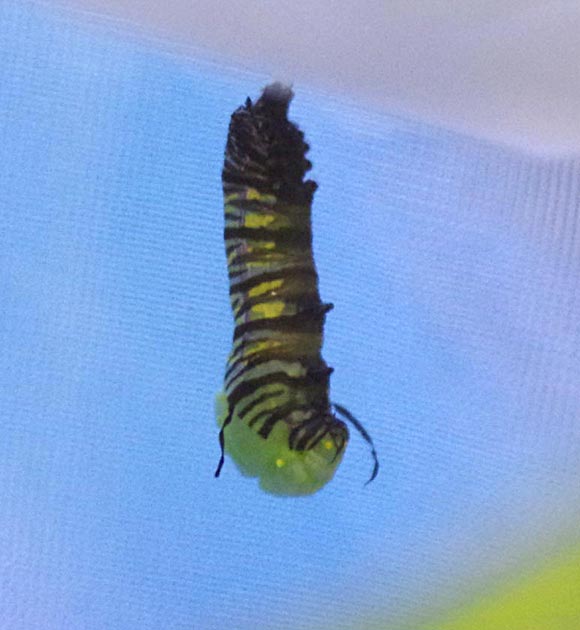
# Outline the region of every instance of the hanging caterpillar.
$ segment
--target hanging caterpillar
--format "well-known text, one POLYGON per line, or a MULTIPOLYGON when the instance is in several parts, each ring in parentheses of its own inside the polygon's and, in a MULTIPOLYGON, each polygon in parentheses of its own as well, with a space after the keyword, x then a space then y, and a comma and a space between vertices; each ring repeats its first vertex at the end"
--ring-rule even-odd
POLYGON ((281 495, 301 495, 314 493, 331 479, 343 456, 349 437, 345 420, 353 424, 370 445, 374 459, 374 468, 369 482, 377 476, 379 464, 372 440, 364 428, 344 407, 329 401, 329 380, 332 372, 321 356, 325 315, 334 305, 321 301, 312 249, 311 206, 317 183, 303 178, 312 165, 305 157, 309 148, 297 126, 288 120, 287 113, 293 94, 290 88, 277 83, 267 86, 255 104, 250 99, 231 116, 222 177, 225 211, 225 240, 230 288, 230 297, 235 323, 233 346, 227 365, 224 390, 216 399, 221 455, 215 476, 220 476, 226 450, 244 475, 260 478, 261 487, 268 492, 281 495))

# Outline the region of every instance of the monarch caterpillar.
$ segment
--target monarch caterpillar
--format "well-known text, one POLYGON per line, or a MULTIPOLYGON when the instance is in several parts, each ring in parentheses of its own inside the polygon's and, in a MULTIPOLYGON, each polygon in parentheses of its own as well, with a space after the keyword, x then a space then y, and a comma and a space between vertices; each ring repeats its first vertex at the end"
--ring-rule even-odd
POLYGON ((329 403, 329 378, 332 370, 321 357, 324 317, 334 305, 321 302, 312 250, 311 207, 316 182, 303 179, 312 164, 304 157, 309 148, 297 126, 288 120, 287 113, 293 94, 290 88, 276 83, 267 87, 255 105, 250 99, 231 116, 222 175, 225 210, 225 239, 230 288, 230 297, 235 323, 233 346, 226 369, 224 391, 218 395, 216 405, 221 453, 215 476, 219 477, 224 461, 224 451, 228 452, 243 474, 259 478, 263 490, 280 495, 301 495, 314 493, 331 479, 343 456, 349 437, 345 419, 355 426, 371 447, 375 464, 369 483, 378 473, 378 461, 372 440, 360 423, 342 406, 329 403))

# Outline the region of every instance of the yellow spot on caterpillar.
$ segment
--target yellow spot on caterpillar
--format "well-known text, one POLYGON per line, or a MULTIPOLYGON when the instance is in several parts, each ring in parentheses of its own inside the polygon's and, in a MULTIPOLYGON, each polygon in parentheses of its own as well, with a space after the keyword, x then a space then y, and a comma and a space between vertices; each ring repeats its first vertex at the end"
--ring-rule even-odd
POLYGON ((274 249, 276 245, 275 242, 266 242, 262 244, 262 247, 265 249, 270 250, 274 249))
POLYGON ((327 440, 323 442, 324 446, 327 450, 331 450, 333 447, 333 445, 332 441, 328 440, 327 440))
POLYGON ((246 194, 246 199, 251 200, 259 200, 261 197, 260 192, 253 188, 248 188, 246 194))
POLYGON ((249 269, 258 269, 261 267, 266 267, 270 266, 268 260, 259 260, 255 261, 249 262, 245 266, 249 269))
POLYGON ((273 348, 278 347, 282 345, 280 341, 272 340, 263 340, 265 341, 256 342, 250 346, 245 349, 245 356, 252 354, 265 350, 273 348))
POLYGON ((225 195, 224 199, 225 205, 235 201, 252 200, 261 201, 264 203, 273 204, 277 201, 275 195, 265 194, 260 193, 256 188, 249 188, 244 192, 236 192, 225 195))
POLYGON ((283 279, 279 279, 268 282, 264 282, 249 290, 248 295, 250 297, 254 297, 272 291, 281 287, 283 283, 283 279))
POLYGON ((307 375, 307 368, 303 366, 300 362, 293 362, 281 361, 282 369, 290 376, 296 378, 307 375))
POLYGON ((245 199, 255 201, 261 201, 267 203, 275 203, 276 199, 275 195, 264 194, 260 193, 257 189, 252 188, 248 188, 245 195, 245 199))
POLYGON ((280 458, 278 458, 275 463, 278 468, 282 468, 286 463, 284 459, 280 458))
POLYGON ((262 303, 257 304, 252 308, 252 312, 265 318, 274 318, 279 316, 284 310, 285 306, 285 302, 281 301, 272 302, 262 303))
POLYGON ((250 213, 245 215, 244 220, 245 227, 252 228, 256 228, 265 227, 271 224, 275 220, 275 216, 270 214, 250 213))

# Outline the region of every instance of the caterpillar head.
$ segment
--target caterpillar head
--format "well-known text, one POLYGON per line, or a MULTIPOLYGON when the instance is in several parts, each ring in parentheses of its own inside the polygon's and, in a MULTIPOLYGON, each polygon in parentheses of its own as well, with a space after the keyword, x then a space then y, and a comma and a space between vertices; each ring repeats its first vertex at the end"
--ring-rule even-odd
MULTIPOLYGON (((261 489, 276 495, 289 496, 311 495, 331 480, 342 459, 348 440, 348 430, 344 422, 340 421, 329 409, 323 413, 311 414, 307 420, 297 423, 294 418, 289 417, 287 422, 276 422, 266 438, 248 424, 234 419, 224 427, 225 449, 245 476, 259 477, 261 489)), ((222 393, 217 399, 218 413, 218 423, 222 428, 227 416, 227 400, 222 393)))

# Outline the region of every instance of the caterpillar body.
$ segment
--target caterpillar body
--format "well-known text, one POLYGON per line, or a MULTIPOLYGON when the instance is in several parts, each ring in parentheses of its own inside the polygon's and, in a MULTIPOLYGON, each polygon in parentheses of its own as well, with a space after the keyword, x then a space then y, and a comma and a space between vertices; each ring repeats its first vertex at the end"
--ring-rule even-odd
POLYGON ((312 252, 311 205, 317 183, 303 178, 312 165, 305 156, 309 148, 297 126, 288 120, 287 113, 293 94, 290 88, 276 83, 267 87, 255 104, 250 99, 231 116, 222 175, 225 215, 225 240, 231 303, 235 325, 232 350, 226 368, 224 390, 217 398, 217 416, 222 454, 215 475, 219 476, 227 452, 243 474, 259 478, 263 490, 277 495, 301 495, 314 493, 331 479, 343 456, 349 437, 345 420, 351 422, 371 445, 375 463, 371 481, 378 473, 378 461, 370 437, 357 420, 343 407, 331 404, 329 397, 330 368, 321 356, 325 315, 334 305, 320 301, 318 278, 312 252))

